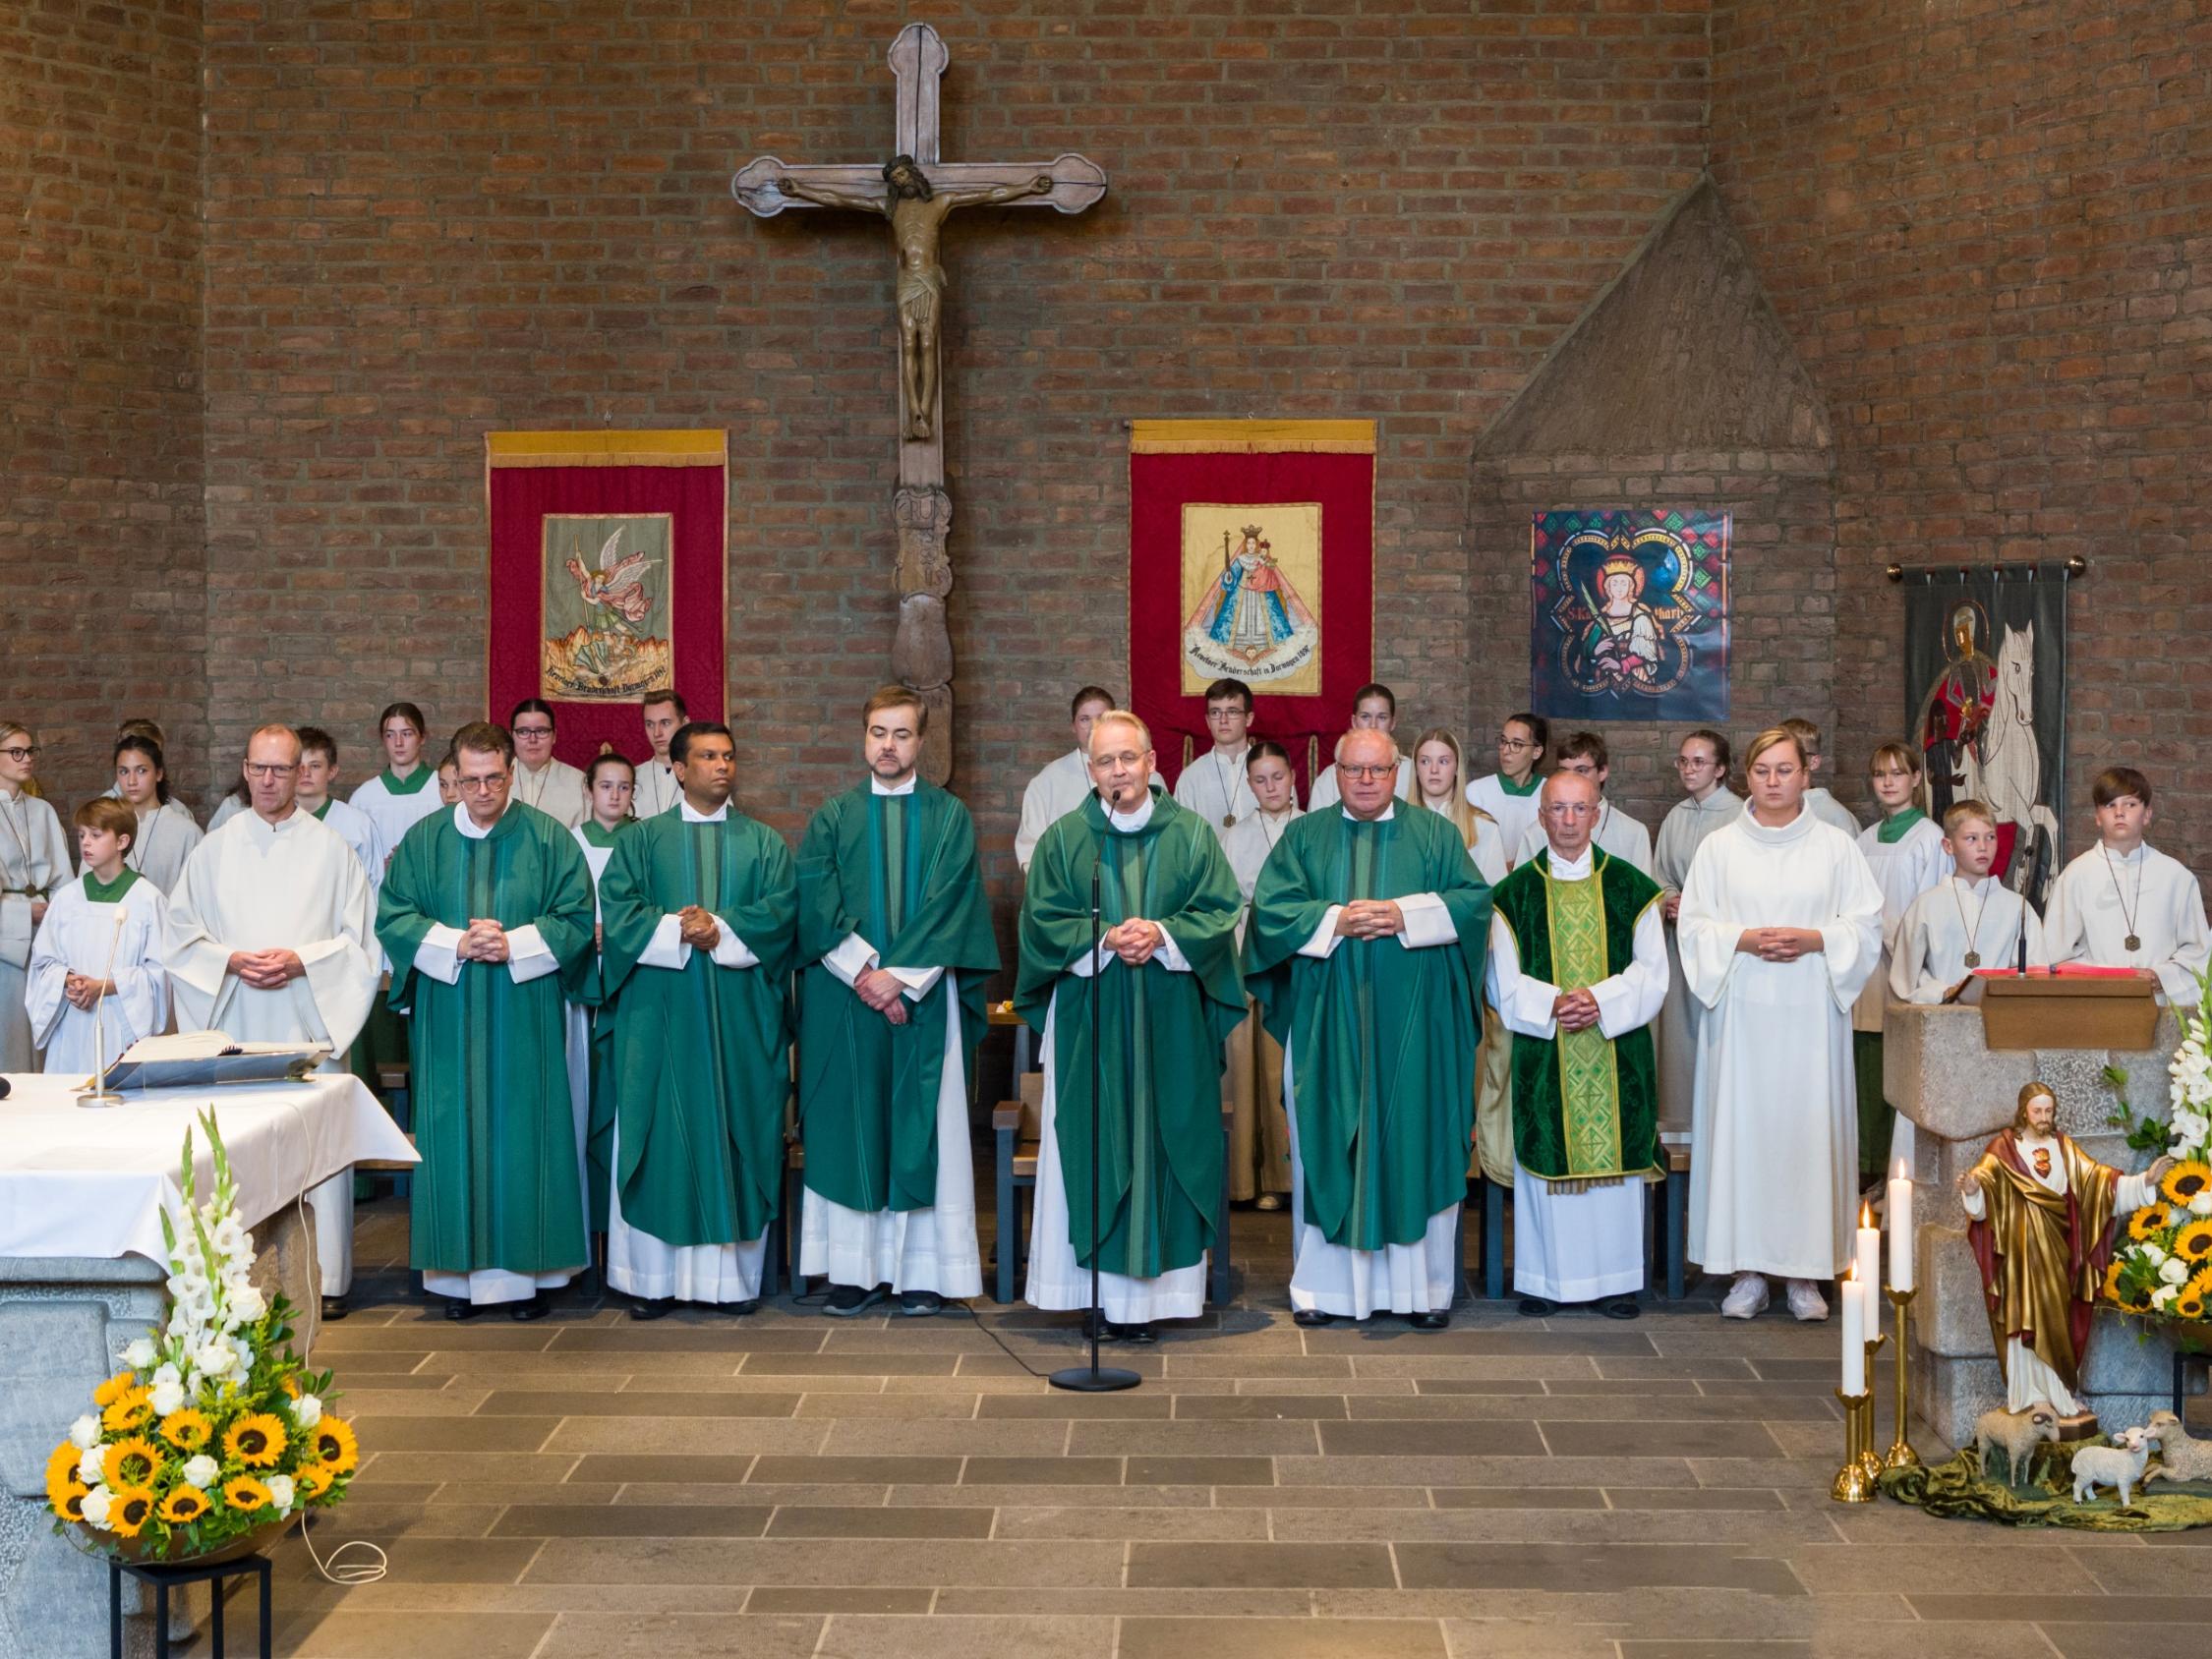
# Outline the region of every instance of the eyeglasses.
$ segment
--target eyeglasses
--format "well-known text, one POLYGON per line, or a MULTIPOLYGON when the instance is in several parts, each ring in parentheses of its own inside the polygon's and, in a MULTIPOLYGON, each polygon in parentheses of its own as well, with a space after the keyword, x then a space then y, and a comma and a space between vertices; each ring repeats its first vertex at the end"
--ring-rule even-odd
POLYGON ((1536 749, 1540 745, 1528 740, 1500 737, 1497 742, 1497 747, 1501 750, 1524 751, 1536 749))
POLYGON ((243 769, 249 775, 264 779, 272 779, 293 774, 300 769, 295 765, 261 764, 248 762, 243 769))
POLYGON ((1339 762, 1336 769, 1347 778, 1362 780, 1378 779, 1395 775, 1397 769, 1396 764, 1367 765, 1356 765, 1339 762))
POLYGON ((1673 764, 1679 770, 1717 766, 1718 764, 1717 758, 1702 756, 1678 756, 1673 764))
POLYGON ((505 771, 488 777, 461 777, 456 780, 456 788, 474 793, 488 793, 509 782, 509 775, 505 771))
POLYGON ((1107 769, 1117 765, 1127 768, 1134 768, 1142 761, 1143 757, 1139 752, 1126 751, 1117 754, 1092 756, 1088 764, 1094 771, 1107 769))
POLYGON ((14 746, 0 750, 0 755, 19 764, 34 758, 40 751, 37 746, 14 746))
POLYGON ((536 725, 528 727, 517 725, 512 728, 512 734, 517 737, 552 737, 555 729, 552 724, 540 726, 536 725))

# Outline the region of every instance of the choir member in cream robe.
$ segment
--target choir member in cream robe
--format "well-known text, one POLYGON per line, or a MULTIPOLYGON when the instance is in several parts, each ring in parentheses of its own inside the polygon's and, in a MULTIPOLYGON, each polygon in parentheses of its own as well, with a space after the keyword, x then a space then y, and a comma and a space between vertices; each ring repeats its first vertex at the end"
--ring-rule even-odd
MULTIPOLYGON (((202 840, 171 896, 166 957, 179 1028, 220 1031, 237 1040, 328 1046, 322 1070, 338 1072, 379 988, 380 950, 375 936, 376 901, 362 863, 341 837, 297 806, 295 794, 301 744, 292 728, 270 724, 251 735, 243 768, 253 806, 202 840)), ((352 1171, 347 1168, 311 1189, 322 1290, 331 1315, 341 1314, 352 1277, 352 1171)))
POLYGON ((119 738, 114 749, 115 795, 136 813, 139 827, 125 856, 128 868, 166 895, 175 886, 190 853, 204 837, 202 830, 188 809, 171 795, 166 780, 164 755, 157 739, 135 733, 119 738))
MULTIPOLYGON (((1510 868, 1509 850, 1496 820, 1469 800, 1464 762, 1456 735, 1445 728, 1430 728, 1414 744, 1415 781, 1420 805, 1450 820, 1459 831, 1480 876, 1492 887, 1504 880, 1510 868)), ((1510 1036, 1486 997, 1483 999, 1482 1031, 1477 1053, 1476 1132, 1467 1171, 1470 1181, 1494 1168, 1500 1185, 1510 1183, 1512 1131, 1509 1065, 1510 1036)))
POLYGON ((29 790, 34 778, 37 744, 29 727, 0 719, 0 1072, 29 1072, 38 1068, 27 1006, 27 974, 34 931, 44 917, 51 894, 70 877, 71 859, 68 842, 52 805, 29 790))
POLYGON ((1678 934, 1686 981, 1707 1010, 1699 1031, 1687 1254, 1709 1271, 1736 1276, 1720 1311, 1727 1317, 1752 1318, 1767 1304, 1769 1273, 1787 1279, 1791 1312, 1801 1320, 1827 1317, 1819 1282, 1834 1276, 1845 1260, 1857 1190, 1856 1120, 1848 1013, 1880 956, 1882 897, 1852 838, 1814 818, 1803 802, 1808 772, 1795 736, 1777 727, 1755 739, 1746 762, 1751 805, 1706 841, 1689 871, 1679 911, 1678 934))
POLYGON ((623 756, 605 753, 585 768, 590 813, 571 832, 587 862, 595 895, 593 971, 583 977, 584 989, 566 1007, 566 1052, 579 1165, 593 1231, 605 1231, 608 1141, 611 1131, 611 1078, 612 1014, 603 1006, 599 952, 604 924, 598 892, 620 833, 635 824, 632 815, 636 770, 623 756))
POLYGON ((645 762, 634 769, 633 813, 641 821, 674 808, 682 794, 668 750, 674 731, 689 719, 686 701, 672 689, 665 688, 647 693, 641 704, 641 719, 651 752, 645 762))
POLYGON ((1667 993, 1667 970, 1659 888, 1652 879, 1593 848, 1591 836, 1601 802, 1592 781, 1562 771, 1545 781, 1541 812, 1548 842, 1545 853, 1517 869, 1494 894, 1487 978, 1489 997, 1512 1034, 1516 1144, 1514 1283, 1523 1315, 1547 1318, 1564 1304, 1598 1301, 1608 1318, 1633 1319, 1645 1274, 1644 1186, 1663 1174, 1659 1136, 1657 1070, 1648 1030, 1667 993), (1560 923, 1569 905, 1586 905, 1594 923, 1567 936, 1560 923), (1524 937, 1542 956, 1543 974, 1521 948, 1524 937))
POLYGON ((2144 837, 2154 816, 2151 785, 2134 768, 2112 768, 2099 774, 2091 790, 2101 841, 2068 863, 2053 887, 2043 925, 2053 963, 2081 962, 2153 969, 2167 1001, 2181 1009, 2196 1005, 2202 994, 2199 979, 2212 959, 2212 946, 2201 888, 2187 868, 2148 844, 2144 837))
POLYGON ((1083 686, 1073 697, 1071 707, 1075 748, 1046 766, 1029 780, 1023 794, 1014 848, 1019 866, 1025 875, 1041 835, 1060 818, 1079 808, 1093 792, 1087 748, 1091 727, 1096 718, 1115 708, 1111 694, 1096 686, 1083 686))
POLYGON ((1916 804, 1922 774, 1919 757, 1905 744, 1883 744, 1870 757, 1870 785, 1883 817, 1858 834, 1858 844, 1884 895, 1883 959, 1853 1007, 1854 1061, 1859 1119, 1858 1146, 1861 1180, 1873 1182, 1891 1166, 1911 1164, 1911 1120, 1900 1120, 1883 1093, 1883 1023, 1889 992, 1889 969, 1896 935, 1913 900, 1948 878, 1952 868, 1942 830, 1916 804))
MULTIPOLYGON (((1553 770, 1577 773, 1591 779, 1601 794, 1600 818, 1592 843, 1650 877, 1654 866, 1652 838, 1646 826, 1602 798, 1609 772, 1609 750, 1601 734, 1584 730, 1571 735, 1559 745, 1553 770)), ((1516 866, 1543 850, 1546 840, 1543 825, 1534 822, 1523 833, 1514 861, 1516 866)))
MULTIPOLYGON (((1229 1151, 1229 1184, 1232 1201, 1252 1201, 1258 1210, 1281 1211, 1292 1188, 1289 1133, 1283 1088, 1283 1054, 1280 1044, 1267 1032, 1248 993, 1246 1018, 1228 1038, 1224 1092, 1233 1112, 1229 1151)), ((1263 739, 1248 748, 1245 771, 1257 808, 1228 831, 1223 841, 1243 905, 1237 931, 1238 949, 1243 948, 1252 895, 1259 873, 1287 828, 1304 815, 1297 803, 1295 774, 1289 755, 1280 745, 1263 739)))
POLYGON ((565 827, 573 828, 587 817, 583 772, 554 758, 555 722, 550 704, 534 697, 516 704, 508 724, 517 749, 517 764, 514 798, 549 814, 565 827))
MULTIPOLYGON (((1395 695, 1389 687, 1374 682, 1361 688, 1355 695, 1353 715, 1347 731, 1374 730, 1388 734, 1394 731, 1396 716, 1395 695)), ((1310 812, 1341 804, 1340 786, 1334 765, 1321 770, 1313 779, 1309 802, 1310 812)), ((1411 752, 1400 755, 1391 793, 1393 798, 1407 800, 1416 798, 1411 752)))
POLYGON ((91 1076, 98 1059, 111 1064, 133 1042, 167 1029, 169 999, 162 959, 168 907, 159 888, 126 866, 126 853, 140 821, 127 802, 100 797, 80 807, 74 817, 85 875, 58 887, 34 942, 29 975, 29 1013, 46 1072, 91 1076))
POLYGON ((1695 854, 1707 836, 1739 814, 1744 802, 1725 787, 1731 752, 1724 734, 1700 728, 1681 739, 1674 765, 1686 798, 1673 807, 1662 822, 1656 844, 1653 874, 1662 887, 1670 987, 1657 1026, 1659 1073, 1659 1108, 1662 1132, 1687 1136, 1692 1118, 1698 1018, 1703 1006, 1689 992, 1683 976, 1675 927, 1681 891, 1695 854))
POLYGON ((1210 824, 1223 843, 1237 824, 1257 809, 1245 772, 1253 694, 1241 680, 1221 679, 1209 686, 1206 693, 1206 719, 1213 746, 1183 769, 1173 791, 1177 803, 1210 824))
POLYGON ((2050 960, 2041 923, 2031 907, 1991 873, 1999 847, 1994 812, 1980 801, 1968 799, 1955 802, 1946 814, 1945 849, 1956 866, 1951 876, 1911 901, 1888 950, 1890 990, 1900 1001, 1933 1006, 1950 1000, 1976 968, 2012 968, 2018 963, 2022 930, 2026 935, 2026 963, 2031 967, 2048 966, 2050 960))
MULTIPOLYGON (((425 716, 419 707, 405 700, 389 705, 378 717, 379 741, 387 760, 386 768, 353 790, 347 804, 370 820, 386 864, 409 829, 453 802, 442 802, 435 771, 424 759, 425 716)), ((380 882, 381 870, 372 872, 373 882, 380 882)))
POLYGON ((306 726, 299 729, 302 751, 296 795, 299 807, 338 833, 361 861, 374 892, 379 888, 392 848, 385 846, 373 819, 330 792, 337 778, 337 753, 335 741, 322 727, 306 726))
POLYGON ((1501 726, 1496 746, 1499 772, 1471 781, 1466 791, 1469 804, 1485 813, 1496 823, 1509 868, 1517 859, 1528 830, 1537 821, 1539 795, 1550 739, 1548 721, 1525 710, 1508 716, 1501 726))

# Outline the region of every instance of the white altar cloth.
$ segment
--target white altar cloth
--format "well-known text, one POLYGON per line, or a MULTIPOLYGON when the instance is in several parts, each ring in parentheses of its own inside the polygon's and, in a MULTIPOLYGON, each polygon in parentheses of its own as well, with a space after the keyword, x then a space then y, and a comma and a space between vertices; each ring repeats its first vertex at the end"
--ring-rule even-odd
MULTIPOLYGON (((165 1261, 159 1217, 164 1198, 174 1194, 184 1135, 211 1104, 230 1158, 242 1223, 252 1229, 316 1184, 356 1163, 412 1164, 419 1160, 405 1135, 361 1081, 345 1074, 319 1074, 297 1082, 126 1092, 121 1107, 89 1111, 74 1105, 83 1076, 10 1074, 11 1096, 0 1103, 0 1257, 117 1258, 131 1253, 165 1261)), ((212 1158, 204 1133, 195 1133, 196 1186, 204 1199, 212 1189, 212 1158)))

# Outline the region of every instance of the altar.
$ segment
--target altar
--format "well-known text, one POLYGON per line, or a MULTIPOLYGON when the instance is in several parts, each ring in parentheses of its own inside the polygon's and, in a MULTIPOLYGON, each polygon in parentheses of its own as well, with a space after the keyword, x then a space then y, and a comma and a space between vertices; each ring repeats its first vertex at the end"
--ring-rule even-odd
MULTIPOLYGON (((73 1103, 82 1078, 18 1074, 0 1108, 0 1659, 93 1659, 108 1652, 105 1567, 53 1534, 44 1497, 44 1461, 98 1383, 119 1368, 122 1349, 161 1320, 166 1300, 160 1206, 175 1193, 183 1139, 201 1112, 213 1109, 237 1182, 240 1213, 256 1234, 256 1281, 265 1292, 282 1291, 300 1312, 295 1344, 305 1356, 315 1340, 320 1301, 313 1228, 298 1200, 315 1183, 360 1162, 413 1163, 415 1151, 370 1091, 351 1075, 320 1074, 295 1082, 129 1093, 117 1109, 83 1110, 73 1103)), ((126 1652, 151 1652, 150 1622, 142 1615, 128 1620, 126 1652)), ((195 1136, 197 1179, 205 1191, 213 1171, 204 1135, 195 1136)))

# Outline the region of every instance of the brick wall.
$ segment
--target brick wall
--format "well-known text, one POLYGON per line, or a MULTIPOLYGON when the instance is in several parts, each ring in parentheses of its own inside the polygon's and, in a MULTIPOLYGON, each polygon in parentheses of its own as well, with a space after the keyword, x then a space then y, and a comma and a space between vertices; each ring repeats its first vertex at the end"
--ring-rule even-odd
POLYGON ((2212 531, 2196 502, 2212 460, 2212 26, 2195 0, 2102 0, 2094 6, 1968 0, 1717 0, 1713 7, 1713 162, 1728 205, 1834 419, 1838 470, 1836 699, 1844 711, 1840 761, 1851 772, 1905 720, 1899 652, 1903 595, 1881 574, 1884 564, 2088 557, 2092 570, 2071 596, 2068 850, 2088 844, 2087 780, 2114 760, 2141 766, 2160 792, 2157 839, 2203 874, 2212 869, 2212 678, 2200 665, 2212 614, 2212 531))
POLYGON ((114 723, 121 714, 152 715, 170 729, 172 772, 182 782, 203 772, 204 624, 202 485, 199 0, 87 6, 75 0, 16 0, 0 20, 0 558, 6 571, 5 649, 0 651, 0 716, 32 723, 45 747, 41 780, 62 811, 106 785, 114 723))

